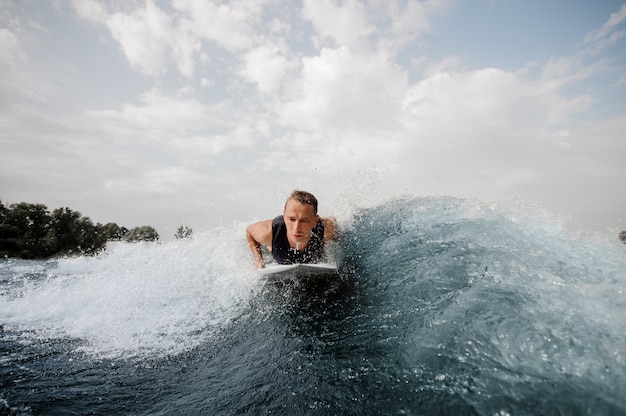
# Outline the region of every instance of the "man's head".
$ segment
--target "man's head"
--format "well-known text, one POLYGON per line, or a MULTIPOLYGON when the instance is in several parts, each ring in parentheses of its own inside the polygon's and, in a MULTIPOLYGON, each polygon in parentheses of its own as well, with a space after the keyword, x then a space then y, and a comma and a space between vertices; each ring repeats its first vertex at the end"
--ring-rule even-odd
POLYGON ((285 205, 285 209, 287 207, 287 203, 291 200, 295 200, 300 203, 310 205, 313 209, 313 214, 317 215, 318 206, 318 202, 315 196, 310 193, 305 191, 295 190, 291 194, 287 200, 285 205))
POLYGON ((317 199, 310 193, 302 191, 294 191, 287 200, 285 206, 283 215, 289 239, 296 244, 296 249, 299 244, 305 245, 308 241, 311 235, 311 231, 317 223, 319 219, 317 215, 317 199))

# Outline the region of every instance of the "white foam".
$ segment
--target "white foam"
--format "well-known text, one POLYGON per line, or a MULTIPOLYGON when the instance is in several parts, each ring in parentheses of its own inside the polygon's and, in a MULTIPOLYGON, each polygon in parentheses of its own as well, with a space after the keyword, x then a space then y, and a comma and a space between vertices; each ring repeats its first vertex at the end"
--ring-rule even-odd
POLYGON ((47 271, 47 278, 36 283, 26 285, 17 292, 0 299, 0 320, 11 328, 41 339, 56 338, 79 340, 80 350, 103 357, 124 358, 142 356, 161 356, 175 354, 192 349, 208 337, 227 326, 241 311, 258 286, 240 226, 231 229, 215 230, 210 234, 198 234, 191 240, 178 240, 163 244, 146 243, 132 244, 114 244, 103 254, 97 257, 83 257, 59 260, 57 267, 47 271))

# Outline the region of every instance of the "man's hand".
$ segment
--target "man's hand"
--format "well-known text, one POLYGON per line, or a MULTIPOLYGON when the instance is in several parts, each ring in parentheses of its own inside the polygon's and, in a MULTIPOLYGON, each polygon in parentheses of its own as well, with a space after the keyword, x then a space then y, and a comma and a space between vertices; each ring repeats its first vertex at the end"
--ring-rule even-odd
POLYGON ((266 246, 271 250, 272 226, 272 220, 265 220, 249 225, 246 229, 246 237, 255 262, 256 269, 260 269, 265 267, 265 264, 262 253, 262 244, 266 246))

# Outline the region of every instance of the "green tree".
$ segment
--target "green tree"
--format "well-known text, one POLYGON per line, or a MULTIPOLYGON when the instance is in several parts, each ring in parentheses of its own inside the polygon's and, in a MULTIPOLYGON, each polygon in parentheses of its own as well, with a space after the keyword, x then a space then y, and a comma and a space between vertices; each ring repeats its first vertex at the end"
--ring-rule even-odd
POLYGON ((121 241, 129 231, 126 227, 121 227, 114 223, 108 223, 103 226, 104 232, 108 241, 121 241))
POLYGON ((99 223, 95 224, 87 217, 78 212, 66 207, 55 209, 51 215, 45 205, 26 203, 12 204, 7 208, 0 200, 0 257, 18 257, 27 259, 48 257, 58 254, 64 255, 73 254, 95 254, 106 247, 106 243, 110 240, 143 241, 159 241, 159 236, 155 229, 149 226, 137 227, 130 231, 126 228, 113 223, 103 225, 99 223))
POLYGON ((0 223, 4 223, 5 213, 6 215, 7 209, 1 200, 0 201, 0 223))
POLYGON ((181 225, 178 229, 175 235, 175 238, 178 239, 191 238, 193 231, 190 227, 183 225, 181 225))
POLYGON ((70 254, 76 251, 79 245, 78 230, 78 226, 77 225, 81 217, 81 212, 74 211, 67 207, 61 208, 55 209, 52 214, 52 218, 50 230, 49 239, 56 252, 67 254, 70 254))
POLYGON ((21 203, 13 204, 3 213, 3 225, 1 233, 4 237, 5 246, 11 248, 12 254, 24 258, 40 258, 51 254, 52 250, 47 241, 46 237, 49 231, 51 218, 46 206, 42 204, 21 203))
POLYGON ((626 244, 626 231, 622 231, 621 233, 620 231, 619 238, 622 243, 626 244))
POLYGON ((78 237, 78 251, 83 254, 93 255, 104 249, 106 247, 107 237, 103 227, 100 223, 95 224, 87 217, 81 217, 77 223, 78 237))
POLYGON ((149 226, 143 226, 139 227, 136 227, 129 230, 124 239, 129 242, 150 241, 155 241, 159 240, 159 236, 157 232, 153 227, 149 226))
POLYGON ((66 207, 54 210, 52 214, 52 219, 50 228, 50 232, 48 236, 51 246, 53 246, 56 252, 64 254, 95 254, 104 248, 106 244, 107 238, 104 228, 101 224, 94 225, 88 217, 84 217, 80 212, 72 210, 66 207))
POLYGON ((21 245, 19 231, 17 227, 6 222, 9 210, 0 200, 0 257, 19 256, 21 245))

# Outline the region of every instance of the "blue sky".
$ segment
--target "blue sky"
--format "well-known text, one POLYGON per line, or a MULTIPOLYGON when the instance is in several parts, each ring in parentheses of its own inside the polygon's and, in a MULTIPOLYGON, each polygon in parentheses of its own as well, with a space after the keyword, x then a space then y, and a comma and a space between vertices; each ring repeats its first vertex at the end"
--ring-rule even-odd
POLYGON ((183 223, 197 229, 267 218, 280 212, 285 195, 296 187, 313 191, 321 199, 321 212, 347 219, 354 208, 402 195, 451 195, 508 205, 543 206, 573 229, 610 230, 626 229, 626 169, 622 168, 626 150, 626 4, 618 1, 346 1, 324 0, 291 2, 268 0, 222 2, 205 0, 139 1, 0 1, 0 146, 0 197, 4 203, 40 202, 52 209, 67 205, 100 222, 112 221, 124 226, 154 225, 165 238, 183 223))

